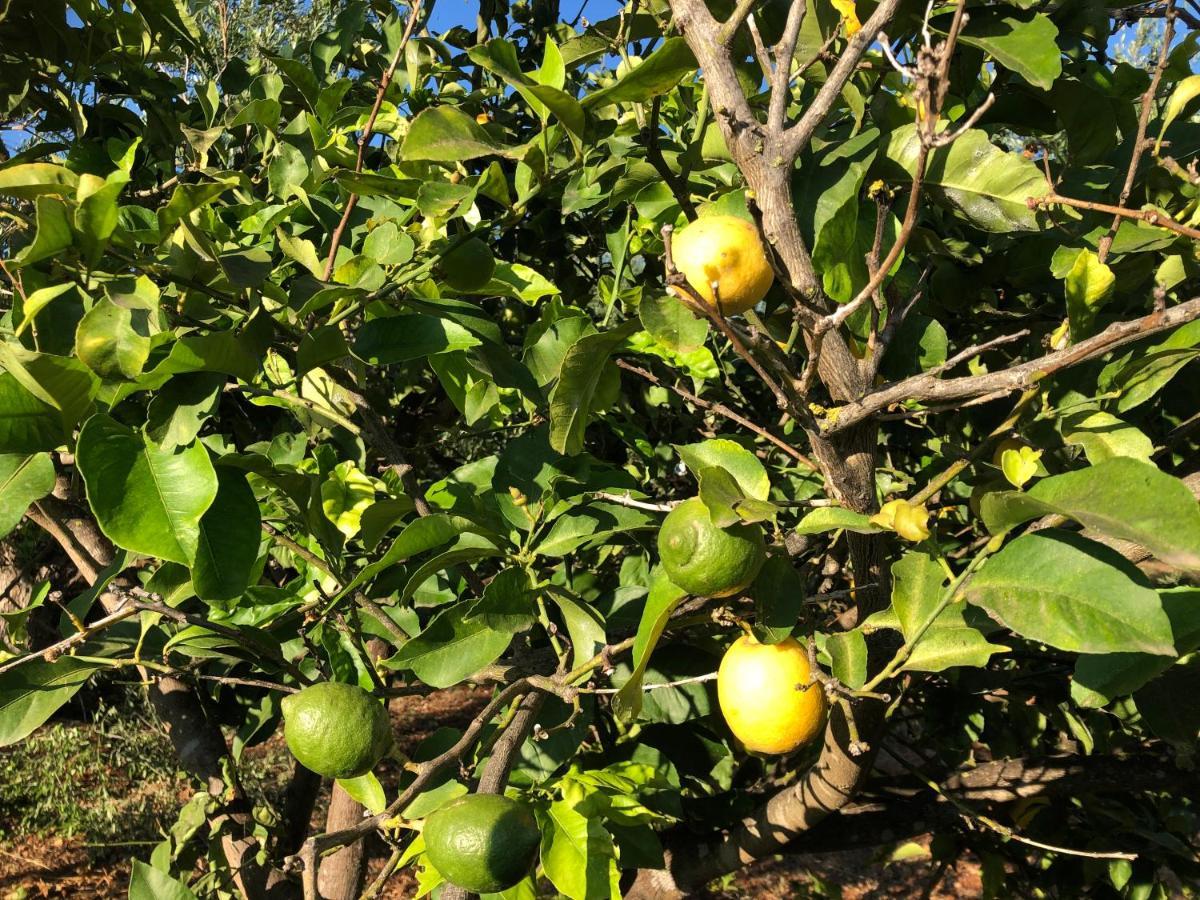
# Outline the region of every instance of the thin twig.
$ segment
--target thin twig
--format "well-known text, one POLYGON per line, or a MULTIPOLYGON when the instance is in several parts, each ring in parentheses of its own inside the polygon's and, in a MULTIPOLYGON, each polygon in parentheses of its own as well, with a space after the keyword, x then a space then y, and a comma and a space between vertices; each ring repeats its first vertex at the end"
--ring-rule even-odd
POLYGON ((643 501, 632 498, 629 493, 619 494, 603 491, 597 491, 592 493, 594 497, 627 507, 657 512, 668 512, 674 509, 681 501, 651 502, 643 501))
MULTIPOLYGON (((412 7, 399 43, 387 69, 382 76, 370 114, 363 131, 358 140, 355 174, 362 172, 366 147, 372 135, 374 126, 386 92, 391 80, 419 19, 423 0, 413 0, 412 7)), ((323 281, 329 281, 334 267, 337 251, 351 215, 357 203, 358 195, 352 192, 348 198, 340 220, 331 237, 331 243, 322 278, 323 281)))
POLYGON ((674 384, 668 384, 646 369, 618 358, 615 363, 618 367, 637 375, 655 385, 667 388, 689 403, 699 408, 721 416, 741 426, 765 439, 784 452, 796 461, 814 471, 820 471, 815 462, 782 439, 721 403, 715 403, 702 399, 686 389, 674 384))
POLYGON ((1200 230, 1179 223, 1166 213, 1154 208, 1138 210, 1096 202, 1066 197, 1053 192, 1041 197, 1030 197, 1026 202, 1028 207, 1033 210, 1046 206, 1057 205, 1111 214, 1115 217, 1141 221, 1153 226, 1164 228, 1196 240, 1200 240, 1200 230))
POLYGON ((687 183, 682 181, 667 163, 659 146, 660 135, 659 131, 661 96, 657 96, 652 99, 650 119, 647 129, 646 152, 647 159, 667 185, 689 221, 694 221, 697 217, 697 211, 691 199, 687 183))
MULTIPOLYGON (((1148 146, 1147 131, 1154 100, 1168 61, 1174 32, 1175 18, 1175 0, 1167 0, 1164 14, 1165 20, 1162 44, 1150 84, 1142 97, 1137 130, 1130 161, 1117 205, 1125 208, 1131 193, 1141 158, 1148 146)), ((1107 233, 1099 240, 1097 254, 1100 262, 1105 263, 1122 218, 1120 214, 1115 214, 1107 233)))

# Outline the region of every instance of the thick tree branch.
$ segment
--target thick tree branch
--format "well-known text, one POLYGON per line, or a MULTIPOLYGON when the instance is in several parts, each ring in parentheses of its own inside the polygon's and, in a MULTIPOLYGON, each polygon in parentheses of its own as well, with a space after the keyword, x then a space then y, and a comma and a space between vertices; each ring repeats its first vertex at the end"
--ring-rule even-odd
POLYGON ((989 394, 1027 389, 1041 379, 1099 356, 1131 342, 1200 318, 1200 298, 1195 298, 1163 311, 1156 311, 1142 318, 1112 324, 1097 335, 1066 348, 998 372, 943 380, 932 374, 924 373, 880 388, 855 401, 831 410, 822 431, 828 436, 847 430, 892 405, 909 401, 932 401, 941 403, 989 394))

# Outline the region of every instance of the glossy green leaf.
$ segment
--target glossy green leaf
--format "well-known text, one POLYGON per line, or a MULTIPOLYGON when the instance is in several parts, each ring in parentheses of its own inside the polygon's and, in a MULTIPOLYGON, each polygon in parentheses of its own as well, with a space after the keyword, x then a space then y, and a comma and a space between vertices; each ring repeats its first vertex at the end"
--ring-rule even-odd
POLYGON ((639 623, 632 652, 633 670, 630 677, 613 698, 612 704, 614 713, 625 722, 637 718, 642 706, 642 681, 654 650, 675 608, 686 596, 686 592, 672 583, 661 568, 656 568, 652 574, 652 582, 639 623))
POLYGON ((98 302, 81 320, 76 333, 75 350, 78 357, 102 378, 136 378, 141 373, 150 351, 150 339, 136 330, 133 324, 131 310, 105 299, 98 302))
POLYGON ((1142 583, 1136 570, 1109 548, 1065 531, 1046 530, 1021 536, 991 558, 963 589, 967 599, 1020 636, 1071 652, 1102 653, 1135 650, 1155 655, 1174 655, 1171 626, 1157 593, 1142 583))
POLYGON ((1081 446, 1090 464, 1095 465, 1117 457, 1129 457, 1149 463, 1154 450, 1153 442, 1144 432, 1108 412, 1096 412, 1068 418, 1061 427, 1064 441, 1081 446))
POLYGON ((0 674, 0 747, 8 746, 23 739, 44 722, 79 690, 90 675, 101 666, 69 656, 64 656, 52 662, 37 659, 0 674))
POLYGON ((352 351, 361 359, 376 365, 384 365, 474 347, 481 343, 480 339, 461 325, 452 320, 421 314, 372 319, 360 328, 352 351))
POLYGON ((128 896, 129 900, 196 900, 195 894, 185 885, 169 875, 138 860, 133 860, 128 896))
POLYGON ((383 787, 373 772, 369 772, 363 775, 353 778, 336 779, 336 783, 353 799, 363 806, 372 814, 379 814, 386 808, 387 804, 385 792, 383 787))
POLYGON ((736 481, 746 496, 760 500, 767 500, 770 490, 770 483, 765 467, 755 454, 739 443, 725 438, 714 438, 696 444, 674 445, 687 468, 697 477, 703 468, 718 467, 727 471, 736 481))
POLYGON ((546 809, 542 823, 541 863, 546 876, 560 893, 571 900, 602 900, 619 894, 616 855, 611 835, 605 830, 599 818, 586 816, 566 801, 555 801, 546 809))
POLYGON ((1017 73, 1030 83, 1045 90, 1049 89, 1062 72, 1062 53, 1056 42, 1060 32, 1048 15, 1038 13, 1026 19, 1001 8, 973 10, 959 39, 964 43, 982 49, 1003 66, 1017 73))
POLYGON ((55 467, 48 453, 37 453, 29 456, 18 454, 0 454, 0 538, 7 536, 23 517, 30 504, 46 495, 53 489, 55 482, 55 467))
POLYGON ((32 200, 43 194, 66 196, 73 196, 77 188, 78 180, 76 173, 62 166, 50 163, 33 162, 0 167, 0 194, 16 197, 23 200, 32 200))
POLYGON ((86 486, 88 501, 102 531, 118 546, 150 556, 191 566, 195 561, 200 538, 200 520, 217 495, 217 477, 205 447, 199 443, 173 451, 165 451, 143 436, 100 413, 88 420, 80 431, 75 460, 86 486))
POLYGON ((451 608, 438 613, 425 629, 384 662, 389 668, 411 670, 422 682, 436 688, 445 688, 457 684, 499 658, 512 641, 512 632, 489 628, 481 619, 465 619, 463 608, 451 608))
POLYGON ((803 620, 805 593, 803 580, 799 573, 786 557, 772 555, 767 558, 749 590, 755 602, 754 634, 762 643, 776 643, 788 637, 803 620))
POLYGON ((703 346, 709 333, 709 320, 697 316, 677 298, 666 294, 643 298, 638 308, 638 312, 642 325, 656 340, 679 353, 689 353, 703 346))
POLYGON ((825 648, 831 658, 831 674, 843 684, 852 689, 861 689, 867 680, 868 668, 868 650, 865 638, 861 630, 856 629, 851 631, 833 633, 826 638, 825 648))
POLYGON ((412 121, 401 151, 402 158, 409 161, 422 160, 437 162, 454 162, 492 155, 505 155, 509 150, 499 143, 469 116, 453 106, 439 106, 421 111, 412 121))
POLYGON ((23 455, 40 450, 51 450, 64 443, 66 437, 61 418, 55 409, 31 393, 9 372, 0 372, 0 453, 23 455))
POLYGON ((794 532, 801 535, 822 533, 835 530, 844 529, 864 534, 878 533, 885 530, 870 522, 870 516, 840 507, 819 507, 804 515, 794 532))
MULTIPOLYGON (((1038 217, 1026 204, 1027 198, 1043 196, 1046 192, 1045 177, 1035 164, 1015 153, 1003 150, 991 143, 986 133, 978 129, 970 129, 948 146, 931 152, 924 187, 930 196, 983 231, 1000 233, 1038 230, 1038 217)), ((892 132, 887 141, 885 156, 912 177, 920 145, 914 125, 906 125, 892 132)))
POLYGON ((682 37, 669 37, 637 67, 633 68, 610 87, 586 95, 581 102, 584 109, 601 109, 617 103, 643 102, 668 91, 697 68, 695 58, 682 37))
POLYGON ((550 413, 550 443, 555 450, 569 456, 582 452, 586 428, 592 414, 592 406, 610 357, 636 327, 636 322, 628 322, 615 330, 582 336, 573 344, 564 356, 557 382, 549 397, 550 413))
POLYGON ((199 522, 199 541, 190 579, 198 597, 210 604, 232 601, 243 595, 250 583, 262 538, 261 517, 258 504, 244 473, 226 466, 216 468, 218 487, 216 496, 199 522))
POLYGON ((1130 541, 1144 547, 1163 561, 1186 570, 1200 570, 1200 505, 1187 487, 1179 480, 1162 472, 1153 465, 1131 457, 1119 456, 1090 467, 1043 479, 1023 496, 1015 497, 1008 493, 988 494, 981 503, 981 515, 993 534, 1006 531, 1025 521, 1049 514, 1068 516, 1090 529, 1113 538, 1130 541))

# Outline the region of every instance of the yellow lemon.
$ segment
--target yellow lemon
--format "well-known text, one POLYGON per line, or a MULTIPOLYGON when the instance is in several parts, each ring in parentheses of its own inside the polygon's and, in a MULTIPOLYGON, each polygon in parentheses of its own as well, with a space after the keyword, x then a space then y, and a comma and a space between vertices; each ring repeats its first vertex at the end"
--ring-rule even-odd
POLYGON ((931 536, 928 528, 929 512, 924 504, 913 504, 903 499, 893 499, 884 504, 879 512, 870 518, 870 522, 894 531, 901 537, 908 541, 919 542, 926 540, 931 536))
POLYGON ((819 683, 809 683, 810 667, 806 649, 792 637, 776 644, 762 644, 748 635, 740 638, 726 651, 719 668, 717 683, 719 704, 723 715, 733 734, 751 751, 768 754, 786 754, 811 741, 821 733, 827 706, 825 694, 819 683))
MULTIPOLYGON (((734 216, 717 215, 699 218, 674 235, 672 242, 674 264, 710 307, 718 306, 711 284, 717 282, 721 312, 727 315, 741 313, 751 308, 763 298, 771 286, 774 277, 756 228, 752 223, 734 216)), ((678 289, 671 288, 678 295, 682 295, 678 289)))

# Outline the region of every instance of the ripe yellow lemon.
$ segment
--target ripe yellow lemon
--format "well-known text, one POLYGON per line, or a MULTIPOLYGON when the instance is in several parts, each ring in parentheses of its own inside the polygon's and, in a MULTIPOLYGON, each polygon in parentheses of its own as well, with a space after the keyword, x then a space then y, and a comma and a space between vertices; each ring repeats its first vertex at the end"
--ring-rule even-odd
MULTIPOLYGON (((710 307, 716 308, 717 304, 712 287, 713 282, 717 282, 721 312, 727 315, 742 313, 751 308, 763 298, 771 286, 774 277, 757 230, 753 224, 735 216, 715 215, 699 218, 674 235, 672 245, 674 266, 682 273, 710 307)), ((671 289, 678 295, 683 295, 676 287, 671 289)))
POLYGON ((818 737, 823 727, 827 704, 823 688, 817 683, 809 684, 810 668, 806 649, 792 637, 775 644, 762 644, 747 634, 739 639, 726 651, 719 668, 717 683, 719 704, 723 715, 733 734, 751 751, 767 754, 787 754, 818 737))

